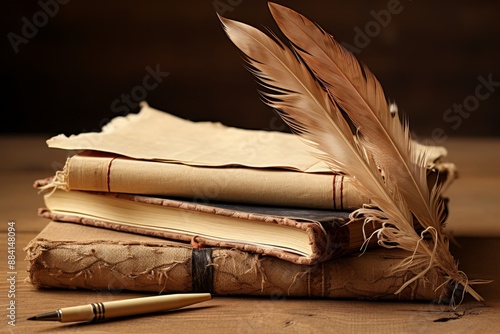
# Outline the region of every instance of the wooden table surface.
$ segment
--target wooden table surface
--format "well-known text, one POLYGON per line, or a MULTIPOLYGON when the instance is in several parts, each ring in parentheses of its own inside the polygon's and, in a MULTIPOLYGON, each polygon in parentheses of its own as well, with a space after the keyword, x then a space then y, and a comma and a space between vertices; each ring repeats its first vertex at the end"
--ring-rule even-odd
MULTIPOLYGON (((85 291, 37 290, 25 282, 27 265, 23 248, 48 222, 36 216, 36 209, 42 205, 41 198, 32 187, 33 180, 51 175, 64 164, 66 152, 46 149, 45 137, 35 136, 17 137, 0 137, 0 150, 2 158, 0 170, 0 249, 3 254, 0 259, 1 333, 145 333, 188 332, 211 333, 257 333, 273 332, 322 333, 326 332, 353 333, 496 333, 500 332, 500 285, 496 282, 476 287, 477 291, 486 299, 485 303, 476 302, 469 297, 455 310, 429 303, 399 302, 380 302, 351 300, 291 299, 215 297, 210 301, 167 314, 151 315, 98 323, 68 324, 27 321, 27 317, 66 306, 141 296, 139 293, 120 293, 85 291), (7 264, 7 230, 9 221, 15 221, 16 260, 14 274, 7 264), (8 324, 11 312, 15 317, 15 327, 8 324), (12 277, 16 285, 11 292, 8 279, 12 277), (15 301, 15 310, 12 312, 6 308, 15 301)), ((448 194, 451 199, 449 227, 454 233, 460 246, 453 246, 452 252, 460 262, 460 267, 472 279, 498 279, 500 272, 500 186, 500 139, 450 139, 444 145, 449 149, 449 160, 457 163, 461 177, 453 184, 448 194)))

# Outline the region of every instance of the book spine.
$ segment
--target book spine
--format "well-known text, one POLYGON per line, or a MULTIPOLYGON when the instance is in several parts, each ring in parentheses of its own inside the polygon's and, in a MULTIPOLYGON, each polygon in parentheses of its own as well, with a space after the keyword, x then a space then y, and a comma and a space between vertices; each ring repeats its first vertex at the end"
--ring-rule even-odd
POLYGON ((353 210, 371 202, 356 190, 351 180, 343 175, 249 168, 238 168, 196 167, 188 165, 110 157, 76 156, 69 158, 63 173, 59 174, 59 183, 65 183, 65 190, 79 190, 156 195, 193 198, 200 202, 214 200, 244 203, 342 210, 353 210))
POLYGON ((413 272, 391 272, 392 268, 402 260, 406 254, 393 250, 370 251, 360 256, 347 256, 312 266, 298 265, 278 259, 236 250, 209 248, 194 249, 190 247, 142 244, 104 243, 74 244, 35 239, 26 248, 29 265, 29 281, 37 287, 102 290, 121 290, 144 291, 159 293, 176 292, 209 292, 220 295, 252 295, 281 297, 309 297, 377 299, 432 300, 439 298, 439 293, 434 290, 443 284, 443 278, 433 270, 397 295, 393 293, 409 278, 413 276, 413 272))

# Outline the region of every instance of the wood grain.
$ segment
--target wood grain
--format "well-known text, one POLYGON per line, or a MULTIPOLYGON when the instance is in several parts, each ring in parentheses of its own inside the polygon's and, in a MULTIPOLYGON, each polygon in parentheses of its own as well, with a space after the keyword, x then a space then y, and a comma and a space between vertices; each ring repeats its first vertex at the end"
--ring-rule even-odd
MULTIPOLYGON (((239 297, 216 297, 207 302, 176 311, 99 323, 76 324, 43 323, 24 320, 29 316, 65 306, 141 296, 142 294, 122 291, 110 292, 53 290, 49 289, 37 290, 24 281, 27 276, 23 248, 43 227, 46 222, 36 216, 36 208, 43 203, 30 184, 37 178, 48 176, 53 173, 51 162, 65 159, 65 153, 47 150, 44 146, 44 137, 0 138, 1 154, 6 158, 0 167, 1 194, 0 248, 5 255, 7 247, 7 221, 13 219, 16 223, 16 327, 7 325, 8 286, 7 279, 10 275, 4 254, 0 258, 0 301, 1 313, 0 333, 137 333, 145 330, 149 333, 182 332, 227 333, 322 333, 326 332, 339 333, 369 332, 374 333, 492 333, 497 330, 500 313, 500 288, 497 282, 477 287, 478 292, 487 300, 485 304, 475 302, 469 296, 457 310, 450 310, 443 306, 423 303, 359 301, 355 300, 283 299, 239 297)), ((500 236, 490 231, 490 225, 478 225, 475 221, 488 220, 493 224, 499 209, 491 204, 499 203, 500 195, 496 187, 500 181, 500 174, 495 168, 500 161, 498 156, 487 154, 500 146, 500 140, 453 139, 446 144, 450 151, 450 156, 464 168, 462 178, 456 186, 461 188, 453 193, 453 202, 463 203, 463 208, 451 207, 450 226, 456 226, 454 220, 482 231, 476 232, 465 229, 457 240, 461 247, 453 245, 452 252, 460 262, 460 268, 468 274, 470 279, 498 279, 500 272, 500 236), (470 191, 478 181, 483 190, 470 191), (484 201, 477 199, 478 193, 482 193, 484 201)))

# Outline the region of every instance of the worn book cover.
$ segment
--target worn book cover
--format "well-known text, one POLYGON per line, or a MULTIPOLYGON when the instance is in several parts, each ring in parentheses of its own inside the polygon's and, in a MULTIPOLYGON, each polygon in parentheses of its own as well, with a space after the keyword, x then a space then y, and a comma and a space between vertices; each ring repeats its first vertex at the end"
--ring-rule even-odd
POLYGON ((436 288, 445 281, 433 268, 398 294, 393 294, 406 280, 414 276, 419 269, 399 271, 392 271, 410 253, 395 249, 380 249, 349 255, 312 266, 294 264, 277 258, 233 249, 204 247, 195 249, 190 245, 157 238, 74 224, 55 222, 49 222, 45 229, 24 248, 27 253, 29 280, 35 287, 48 288, 130 290, 160 293, 175 292, 209 292, 221 295, 255 295, 279 297, 314 297, 337 298, 419 300, 433 300, 437 298, 436 288))

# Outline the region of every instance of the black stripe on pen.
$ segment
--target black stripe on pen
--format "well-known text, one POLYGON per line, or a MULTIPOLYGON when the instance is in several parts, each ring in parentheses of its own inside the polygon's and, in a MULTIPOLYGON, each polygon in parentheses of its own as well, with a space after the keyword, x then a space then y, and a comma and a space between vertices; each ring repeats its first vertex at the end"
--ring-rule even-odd
POLYGON ((94 315, 94 321, 101 320, 105 318, 105 310, 104 305, 101 301, 100 303, 93 303, 91 304, 93 313, 94 315))

